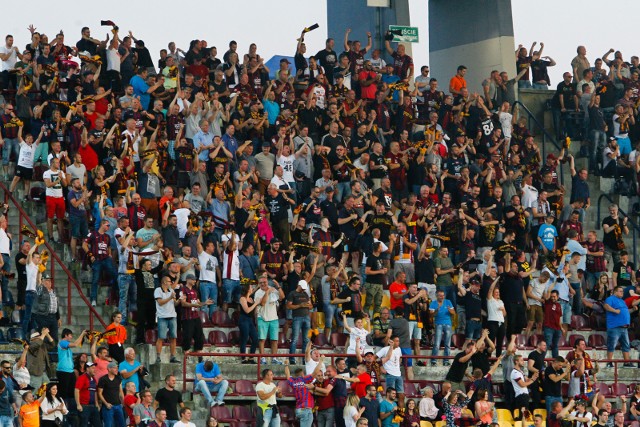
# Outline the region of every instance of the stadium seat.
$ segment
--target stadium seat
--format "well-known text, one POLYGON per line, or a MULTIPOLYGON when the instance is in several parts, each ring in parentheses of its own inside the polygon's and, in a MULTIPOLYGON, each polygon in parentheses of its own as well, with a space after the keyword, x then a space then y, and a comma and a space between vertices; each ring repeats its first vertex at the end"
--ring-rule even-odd
POLYGON ((293 389, 290 385, 286 380, 280 380, 278 383, 278 387, 280 387, 281 392, 284 397, 294 397, 294 393, 293 389))
POLYGON ((569 347, 573 348, 576 340, 579 339, 583 339, 584 341, 584 336, 580 334, 570 334, 569 337, 568 343, 569 347))
POLYGON ((570 325, 573 330, 589 330, 588 319, 581 315, 572 315, 571 317, 571 321, 570 325))
POLYGON ((500 427, 511 427, 513 426, 513 422, 507 421, 503 421, 499 420, 498 423, 500 427))
POLYGON ((435 427, 446 427, 446 422, 444 421, 437 421, 435 425, 435 427))
POLYGON ((228 423, 234 421, 234 418, 233 418, 229 408, 226 406, 214 406, 210 408, 210 415, 215 418, 220 422, 228 423))
POLYGON ((241 405, 236 405, 233 409, 232 415, 234 419, 239 421, 246 422, 250 422, 254 421, 254 418, 249 407, 241 405))
POLYGON ((606 348, 606 337, 601 334, 597 333, 593 333, 589 336, 588 341, 588 347, 594 348, 597 349, 602 349, 606 348))
POLYGON ((150 329, 145 331, 145 342, 148 344, 155 344, 158 338, 157 333, 157 329, 150 329))
POLYGON ((428 421, 420 421, 420 427, 433 427, 432 423, 428 421))
POLYGON ((254 423, 250 422, 252 421, 247 422, 234 420, 235 421, 231 421, 229 424, 230 427, 252 427, 254 423))
POLYGON ((226 311, 218 310, 213 313, 211 317, 211 321, 215 326, 224 327, 233 327, 237 326, 233 322, 226 311))
POLYGON ((347 335, 342 333, 337 333, 335 332, 331 334, 331 345, 334 347, 344 347, 346 343, 347 337, 347 335))
POLYGON ((203 311, 200 311, 199 313, 199 317, 201 321, 203 327, 210 327, 214 326, 207 312, 203 311))
POLYGON ((208 342, 213 345, 221 347, 228 347, 230 346, 227 335, 222 331, 218 330, 213 330, 215 331, 210 331, 208 337, 208 342))
POLYGON ((242 379, 243 380, 237 380, 235 384, 235 392, 242 396, 255 396, 256 392, 253 384, 251 381, 242 379))
POLYGON ((497 397, 501 397, 505 394, 504 393, 503 383, 493 383, 492 386, 492 393, 495 399, 497 397))
POLYGON ((441 384, 437 382, 425 381, 421 381, 420 384, 420 388, 421 390, 428 386, 434 389, 435 393, 437 393, 439 392, 441 388, 441 384))
POLYGON ((527 347, 527 337, 523 334, 517 334, 516 337, 515 343, 517 347, 521 349, 527 347))
POLYGON ((613 395, 614 396, 620 396, 629 394, 629 388, 627 384, 621 383, 617 383, 611 384, 610 388, 613 395))
POLYGON ((498 421, 506 421, 512 423, 513 423, 513 416, 510 410, 508 409, 497 409, 497 415, 498 421))
POLYGON ((540 340, 544 340, 544 339, 543 335, 539 334, 534 334, 529 337, 528 343, 529 347, 535 348, 540 340))
POLYGON ((8 329, 7 334, 7 338, 8 340, 19 339, 24 340, 25 338, 22 329, 17 327, 12 327, 8 329))
POLYGON ((571 348, 563 335, 560 335, 560 338, 558 342, 558 347, 563 349, 567 349, 571 348))
POLYGON ((238 345, 239 345, 240 341, 240 331, 238 330, 231 330, 228 334, 228 341, 231 346, 238 345))
POLYGON ((567 396, 568 394, 569 384, 565 382, 561 384, 561 388, 562 396, 567 396))
POLYGON ((281 419, 284 422, 295 421, 296 419, 295 413, 293 408, 289 406, 285 405, 283 405, 278 407, 281 419))
POLYGON ((453 334, 452 337, 451 343, 452 347, 459 349, 461 349, 464 344, 465 340, 465 335, 463 334, 453 334))
POLYGON ((592 329, 597 330, 602 330, 602 331, 606 330, 606 319, 605 317, 594 314, 592 314, 589 318, 589 325, 592 329))
POLYGON ((323 349, 330 349, 331 345, 328 341, 326 336, 323 332, 314 337, 313 341, 313 345, 316 347, 323 349))
POLYGON ((546 420, 547 418, 547 410, 543 408, 539 408, 534 410, 534 416, 539 414, 540 415, 542 416, 543 420, 546 420))
POLYGON ((600 392, 600 394, 606 398, 612 396, 611 388, 610 387, 607 383, 601 382, 597 382, 596 385, 596 390, 600 392))
POLYGON ((422 395, 421 394, 419 389, 417 389, 416 384, 411 382, 405 381, 404 384, 404 392, 406 397, 411 398, 418 398, 422 395))

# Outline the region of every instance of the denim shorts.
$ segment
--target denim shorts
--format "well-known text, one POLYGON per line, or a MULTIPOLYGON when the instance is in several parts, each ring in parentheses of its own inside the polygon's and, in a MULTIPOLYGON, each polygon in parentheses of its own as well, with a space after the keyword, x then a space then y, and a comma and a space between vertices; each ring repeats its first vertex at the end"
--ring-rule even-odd
POLYGON ((415 321, 409 321, 409 322, 410 339, 417 340, 421 340, 422 336, 422 328, 418 327, 419 322, 415 321))
POLYGON ((623 327, 614 327, 616 328, 607 329, 607 352, 614 352, 616 346, 619 341, 621 350, 624 353, 630 351, 630 346, 628 333, 628 329, 623 327))
POLYGON ((466 339, 475 340, 479 339, 482 328, 482 322, 475 320, 467 319, 466 328, 466 339))
POLYGON ((403 378, 399 376, 395 376, 387 374, 386 377, 385 381, 386 385, 387 388, 391 387, 395 389, 397 393, 401 393, 404 394, 404 385, 403 378))
POLYGON ((563 324, 571 324, 572 306, 570 302, 559 300, 558 302, 560 303, 562 311, 562 318, 561 320, 563 324))
MULTIPOLYGON (((406 355, 412 355, 413 353, 411 348, 401 348, 401 352, 403 356, 406 355)), ((405 358, 405 366, 408 367, 412 367, 413 365, 413 359, 411 358, 405 358)))
POLYGON ((177 338, 177 321, 175 317, 173 318, 157 318, 158 334, 158 338, 163 340, 167 338, 177 338))

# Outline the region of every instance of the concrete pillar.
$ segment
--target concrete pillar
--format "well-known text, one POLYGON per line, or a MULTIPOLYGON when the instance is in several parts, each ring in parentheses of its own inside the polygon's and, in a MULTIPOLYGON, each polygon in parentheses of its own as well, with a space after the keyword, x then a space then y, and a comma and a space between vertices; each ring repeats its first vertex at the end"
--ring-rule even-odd
POLYGON ((448 92, 450 78, 454 76, 459 65, 468 66, 466 77, 469 91, 482 93, 481 82, 490 75, 491 70, 507 71, 509 78, 515 77, 515 48, 511 4, 511 0, 458 0, 454 2, 447 0, 429 0, 429 42, 430 57, 429 64, 431 71, 430 75, 436 77, 440 83, 440 89, 448 92))

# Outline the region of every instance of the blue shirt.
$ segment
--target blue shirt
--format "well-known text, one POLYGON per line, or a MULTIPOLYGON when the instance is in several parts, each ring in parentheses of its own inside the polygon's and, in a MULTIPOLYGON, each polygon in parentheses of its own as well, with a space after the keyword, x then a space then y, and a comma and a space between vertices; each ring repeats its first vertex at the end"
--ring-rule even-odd
MULTIPOLYGON (((379 409, 380 413, 385 413, 393 411, 397 406, 397 402, 390 402, 385 399, 380 403, 379 409)), ((392 414, 383 420, 382 421, 382 427, 399 427, 399 423, 393 423, 394 415, 392 414)))
POLYGON ((73 354, 69 346, 70 342, 67 340, 61 340, 58 345, 58 361, 57 370, 61 372, 70 373, 74 373, 73 358, 73 354))
POLYGON ((268 100, 266 98, 262 100, 264 110, 267 114, 268 121, 270 125, 275 125, 280 112, 280 106, 276 102, 268 100))
POLYGON ((143 78, 138 75, 131 77, 129 84, 133 87, 134 95, 139 97, 143 111, 148 109, 151 97, 147 91, 150 87, 144 80, 143 78))
POLYGON ((620 298, 614 295, 612 295, 605 300, 605 304, 609 305, 612 309, 620 310, 620 314, 613 313, 609 311, 606 311, 606 321, 607 329, 611 329, 622 326, 628 326, 630 323, 630 314, 628 309, 624 301, 620 298))
MULTIPOLYGON (((125 360, 119 364, 119 372, 126 371, 131 372, 141 365, 136 359, 132 364, 125 360)), ((139 375, 137 371, 133 375, 126 379, 124 377, 122 380, 122 384, 123 390, 126 386, 126 383, 130 382, 134 383, 136 387, 136 391, 140 391, 139 382, 139 375)))
POLYGON ((234 156, 235 159, 236 152, 238 148, 238 143, 235 137, 231 136, 227 133, 224 134, 221 139, 224 143, 224 147, 234 156))
MULTIPOLYGON (((219 368, 218 364, 214 363, 212 368, 210 372, 205 371, 204 364, 206 362, 201 362, 196 365, 195 374, 197 375, 201 375, 203 379, 209 379, 217 377, 221 374, 220 368, 219 368)), ((210 389, 214 385, 212 382, 205 382, 210 389)))
MULTIPOLYGON (((201 129, 193 136, 193 145, 195 149, 206 146, 212 145, 214 134, 211 132, 204 133, 201 129)), ((209 149, 201 151, 198 155, 199 161, 208 161, 209 149)))
POLYGON ((554 225, 550 225, 545 223, 540 226, 538 233, 538 237, 540 237, 544 246, 549 250, 553 250, 555 239, 558 235, 557 231, 554 225))
POLYGON ((451 316, 450 311, 449 313, 449 308, 453 308, 452 303, 448 299, 444 299, 441 307, 438 310, 438 302, 439 301, 435 300, 430 303, 429 309, 435 311, 435 325, 452 325, 451 316))

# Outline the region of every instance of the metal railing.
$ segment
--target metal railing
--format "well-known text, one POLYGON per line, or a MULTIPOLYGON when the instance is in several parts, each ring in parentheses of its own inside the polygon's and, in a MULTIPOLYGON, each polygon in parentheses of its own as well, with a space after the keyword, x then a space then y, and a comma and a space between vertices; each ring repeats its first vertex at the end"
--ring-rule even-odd
MULTIPOLYGON (((518 105, 519 111, 524 111, 527 115, 528 124, 527 125, 528 129, 532 129, 531 123, 534 123, 541 133, 542 137, 542 164, 544 164, 546 157, 546 143, 547 141, 553 144, 553 145, 559 152, 562 148, 558 142, 544 127, 530 110, 520 101, 515 101, 512 106, 512 115, 518 105)), ((559 179, 561 184, 564 184, 563 169, 563 164, 559 163, 560 169, 559 179)))
POLYGON ((618 207, 619 216, 626 217, 627 219, 627 225, 630 225, 632 232, 632 239, 633 261, 635 263, 637 263, 637 234, 640 233, 640 226, 625 212, 621 209, 617 203, 615 203, 609 195, 603 192, 599 197, 597 203, 597 208, 596 229, 600 230, 601 226, 601 203, 603 199, 607 199, 611 204, 616 204, 618 207))
MULTIPOLYGON (((55 270, 57 265, 61 268, 67 280, 67 293, 66 322, 70 325, 73 312, 72 303, 73 290, 77 291, 77 296, 81 298, 89 312, 89 328, 94 330, 94 324, 96 320, 106 329, 107 324, 102 318, 91 304, 89 300, 83 293, 81 285, 76 281, 68 267, 67 267, 53 247, 46 240, 44 244, 50 255, 50 263, 49 268, 54 288, 56 284, 55 270)), ((9 204, 10 208, 15 208, 19 214, 19 221, 18 230, 21 230, 25 222, 33 230, 39 229, 20 204, 8 190, 4 183, 0 182, 0 190, 4 190, 4 201, 9 204)))

